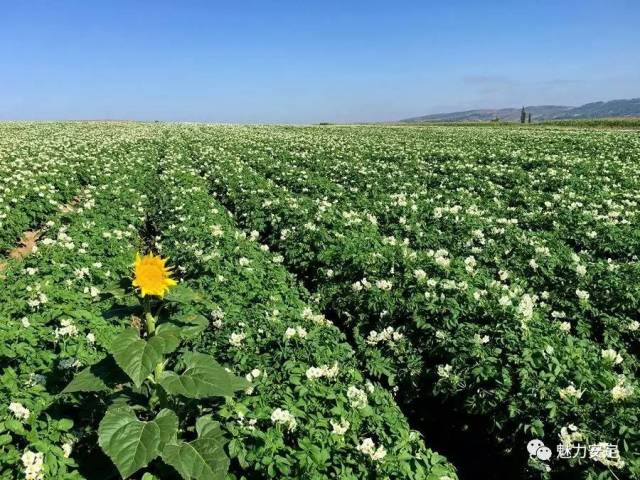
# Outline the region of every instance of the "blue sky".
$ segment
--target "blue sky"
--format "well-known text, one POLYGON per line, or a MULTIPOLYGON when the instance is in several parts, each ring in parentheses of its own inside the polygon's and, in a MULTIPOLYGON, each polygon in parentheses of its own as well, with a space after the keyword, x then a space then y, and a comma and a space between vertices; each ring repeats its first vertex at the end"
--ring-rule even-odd
POLYGON ((640 1, 579 1, 567 0, 545 1, 340 1, 144 1, 2 1, 0 19, 0 119, 119 119, 263 123, 290 123, 384 121, 437 112, 475 108, 547 104, 577 105, 591 101, 640 96, 640 1))

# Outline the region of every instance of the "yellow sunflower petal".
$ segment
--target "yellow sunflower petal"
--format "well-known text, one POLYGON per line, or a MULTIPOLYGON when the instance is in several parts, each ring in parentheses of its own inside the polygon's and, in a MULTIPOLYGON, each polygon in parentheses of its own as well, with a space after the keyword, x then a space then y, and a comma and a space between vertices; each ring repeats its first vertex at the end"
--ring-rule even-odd
POLYGON ((134 276, 132 285, 140 289, 140 293, 143 298, 148 295, 161 297, 162 299, 170 287, 177 285, 176 281, 171 278, 171 270, 165 266, 168 259, 149 254, 142 257, 137 253, 134 265, 134 276))

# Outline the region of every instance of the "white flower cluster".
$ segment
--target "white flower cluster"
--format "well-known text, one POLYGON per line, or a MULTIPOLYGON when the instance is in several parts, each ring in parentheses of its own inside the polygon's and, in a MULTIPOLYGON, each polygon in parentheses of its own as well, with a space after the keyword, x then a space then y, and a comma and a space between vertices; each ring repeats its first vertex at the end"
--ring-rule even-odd
POLYGON ((222 326, 222 322, 225 316, 225 314, 220 308, 214 310, 210 313, 211 321, 212 325, 216 328, 221 328, 222 326))
POLYGON ((579 431, 577 426, 571 424, 568 426, 563 426, 559 435, 562 444, 567 447, 571 447, 574 443, 583 441, 585 436, 579 431))
POLYGON ((54 333, 56 339, 66 336, 72 337, 78 335, 78 330, 77 328, 71 319, 62 319, 60 322, 60 327, 55 329, 54 333))
POLYGON ((34 310, 38 309, 42 305, 48 303, 48 296, 44 293, 40 291, 41 289, 40 285, 36 285, 34 288, 28 287, 25 289, 29 292, 33 292, 33 296, 27 300, 27 304, 34 310))
POLYGON ((609 447, 609 443, 605 442, 601 442, 594 445, 590 445, 589 452, 590 458, 594 460, 599 462, 608 467, 622 468, 625 466, 625 462, 620 458, 612 458, 608 453, 609 447))
POLYGON ((25 383, 27 387, 31 387, 37 385, 42 385, 46 384, 46 377, 45 375, 33 372, 31 372, 28 379, 25 383))
POLYGON ((346 420, 342 419, 341 418, 339 422, 335 422, 334 420, 330 420, 330 422, 333 428, 332 433, 333 434, 338 435, 340 436, 345 434, 349 428, 351 423, 346 420))
POLYGON ((486 344, 490 341, 490 336, 486 335, 481 336, 481 335, 477 333, 475 334, 474 335, 474 341, 477 345, 481 345, 486 344))
POLYGON ((601 353, 602 358, 610 362, 615 365, 617 365, 623 362, 623 358, 616 350, 612 349, 605 349, 607 350, 602 350, 601 353))
POLYGON ((562 332, 569 333, 571 330, 571 323, 567 321, 563 321, 558 323, 558 327, 562 332))
POLYGON ((237 421, 238 424, 246 428, 251 431, 254 431, 256 427, 255 427, 257 423, 257 419, 253 418, 247 420, 245 417, 245 413, 242 411, 237 411, 238 420, 237 421))
POLYGON ((255 368, 244 377, 248 380, 247 381, 251 382, 255 380, 261 376, 265 376, 261 370, 256 368, 255 368))
POLYGON ((380 332, 374 330, 370 331, 366 340, 366 343, 370 345, 375 345, 379 343, 385 343, 394 344, 404 338, 403 334, 395 330, 393 327, 389 326, 384 329, 380 332))
POLYGON ((347 396, 350 401, 351 407, 359 409, 365 408, 368 404, 368 399, 367 395, 365 391, 354 386, 349 386, 347 392, 347 396))
POLYGON ((477 264, 477 262, 474 256, 469 256, 464 259, 465 268, 466 272, 472 275, 476 274, 475 273, 475 268, 477 264))
POLYGON ((302 314, 302 319, 309 320, 319 325, 331 325, 332 322, 325 318, 324 314, 314 314, 312 309, 309 307, 304 307, 302 314))
POLYGON ((300 326, 296 326, 294 327, 288 327, 285 332, 284 337, 287 340, 291 339, 297 336, 301 339, 305 339, 307 335, 307 331, 302 327, 300 326))
POLYGON ((33 452, 27 449, 23 454, 21 458, 25 471, 25 480, 43 480, 43 454, 39 452, 37 453, 33 452))
POLYGON ((612 388, 611 393, 612 399, 617 402, 622 401, 627 399, 633 395, 634 391, 632 386, 626 383, 626 377, 623 375, 619 375, 617 384, 612 388))
POLYGON ((63 454, 64 458, 69 458, 73 450, 73 445, 70 441, 62 445, 63 454))
POLYGON ((572 398, 580 399, 584 391, 576 389, 572 383, 571 385, 559 390, 559 394, 562 400, 568 401, 571 397, 572 398))
POLYGON ((223 230, 220 225, 214 225, 212 226, 211 226, 210 230, 213 237, 219 237, 223 236, 224 233, 223 230))
POLYGON ((448 268, 450 264, 451 259, 449 258, 449 254, 448 250, 444 249, 439 249, 433 254, 435 263, 439 266, 443 268, 448 268))
POLYGON ((85 287, 83 291, 85 294, 89 294, 92 298, 96 298, 99 296, 100 292, 100 291, 97 287, 93 286, 89 287, 85 287))
POLYGON ((517 312, 521 320, 521 325, 523 329, 528 329, 527 324, 533 316, 536 297, 525 293, 521 297, 517 308, 517 312))
POLYGON ((370 282, 365 278, 362 279, 362 280, 354 282, 351 286, 353 291, 358 292, 363 290, 364 289, 368 290, 372 288, 372 286, 370 282))
POLYGON ((13 402, 9 404, 9 409, 12 413, 17 419, 25 420, 29 418, 31 412, 19 402, 13 402))
POLYGON ((383 237, 382 242, 383 244, 388 245, 394 246, 398 244, 398 240, 395 237, 391 236, 385 236, 387 237, 383 237))
POLYGON ((232 346, 237 347, 241 347, 247 335, 243 332, 237 333, 235 332, 230 335, 229 342, 232 346))
POLYGON ((73 240, 70 236, 66 234, 67 226, 61 226, 57 236, 57 241, 44 242, 42 243, 49 244, 60 243, 63 247, 69 250, 73 250, 75 247, 73 240))
POLYGON ((62 369, 71 369, 80 367, 82 364, 77 358, 73 357, 68 357, 70 358, 61 359, 59 362, 59 367, 62 369))
POLYGON ((366 455, 370 456, 373 461, 379 461, 383 459, 387 454, 386 450, 382 445, 377 448, 374 442, 371 438, 365 438, 356 448, 357 450, 366 455))
POLYGON ((587 291, 579 289, 576 289, 575 294, 576 292, 576 295, 580 301, 585 301, 586 303, 590 297, 589 293, 587 291))
POLYGON ((339 371, 338 363, 336 362, 330 367, 325 365, 318 367, 311 367, 307 369, 306 374, 307 379, 312 380, 323 378, 327 378, 331 379, 336 377, 338 375, 339 371))
POLYGON ((407 206, 407 201, 406 194, 404 193, 400 193, 396 194, 391 194, 390 196, 392 200, 392 204, 396 206, 407 206))
POLYGON ((90 276, 90 271, 88 267, 81 267, 83 268, 76 269, 74 270, 74 274, 77 279, 82 279, 88 276, 90 276))
POLYGON ((275 424, 280 424, 285 426, 289 431, 293 431, 297 426, 297 422, 294 416, 287 410, 279 408, 276 408, 271 415, 271 421, 275 424))
POLYGON ((390 281, 386 280, 377 280, 376 283, 377 288, 381 289, 379 290, 387 291, 391 290, 393 285, 390 281))
POLYGON ((452 372, 452 366, 448 364, 444 365, 439 365, 437 368, 437 373, 440 378, 445 379, 449 378, 451 376, 452 372))

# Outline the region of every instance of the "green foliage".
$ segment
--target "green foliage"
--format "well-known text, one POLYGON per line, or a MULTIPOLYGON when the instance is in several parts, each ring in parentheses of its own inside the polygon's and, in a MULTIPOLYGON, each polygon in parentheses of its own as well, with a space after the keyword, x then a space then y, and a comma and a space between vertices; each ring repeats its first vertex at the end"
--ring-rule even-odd
MULTIPOLYGON (((640 159, 640 145, 635 135, 616 132, 576 132, 556 130, 455 128, 332 128, 290 131, 286 129, 239 129, 222 133, 211 130, 196 149, 197 166, 220 198, 247 231, 282 256, 285 265, 308 285, 320 307, 352 333, 363 370, 391 386, 397 386, 409 408, 416 409, 427 395, 461 413, 450 421, 472 415, 485 419, 489 426, 483 433, 506 453, 538 435, 554 446, 563 430, 575 425, 586 440, 604 439, 620 445, 622 460, 613 467, 637 476, 634 453, 640 443, 640 431, 633 427, 640 415, 637 402, 638 291, 638 185, 634 164, 640 159), (572 384, 580 399, 564 395, 572 384), (207 145, 220 145, 214 155, 207 156, 207 145), (613 362, 606 355, 621 356, 613 362)), ((607 474, 607 466, 598 461, 569 461, 553 458, 552 468, 590 476, 607 474)))
POLYGON ((224 479, 228 468, 228 463, 223 448, 225 442, 222 431, 218 423, 213 421, 208 417, 201 417, 196 424, 198 438, 190 442, 178 442, 167 445, 162 452, 163 459, 180 473, 184 479, 191 480, 203 479, 220 480, 224 479), (226 460, 220 461, 221 457, 226 460))
POLYGON ((181 395, 188 398, 199 399, 217 396, 232 396, 235 391, 245 389, 249 386, 248 382, 229 373, 214 360, 211 356, 195 352, 187 352, 182 357, 180 363, 184 365, 184 369, 180 374, 170 371, 163 371, 157 380, 167 393, 174 395, 181 395))
POLYGON ((162 337, 155 335, 146 340, 140 338, 140 332, 134 328, 128 328, 115 337, 111 349, 113 357, 118 365, 131 379, 138 388, 142 385, 142 383, 163 360, 163 355, 171 351, 165 351, 165 342, 162 337))
MULTIPOLYGON (((479 424, 488 444, 521 461, 522 476, 544 477, 545 465, 527 460, 523 445, 536 436, 552 447, 575 431, 589 441, 618 443, 622 460, 608 465, 598 459, 550 459, 552 471, 576 479, 632 478, 639 474, 638 341, 640 218, 637 168, 640 144, 626 121, 613 131, 582 128, 591 124, 483 127, 260 127, 177 125, 71 124, 2 125, 0 175, 6 181, 0 194, 0 246, 5 253, 18 245, 18 236, 27 229, 38 229, 37 249, 25 258, 0 261, 0 479, 24 478, 26 460, 40 462, 44 477, 70 480, 122 473, 144 478, 224 476, 231 479, 374 478, 413 480, 455 478, 455 469, 427 447, 400 411, 420 412, 424 402, 447 405, 446 426, 459 431, 479 424), (161 301, 141 305, 128 280, 135 251, 151 249, 169 257, 179 284, 161 301)), ((424 435, 429 440, 431 419, 444 415, 438 409, 424 413, 424 435)))
POLYGON ((175 439, 178 428, 178 418, 173 411, 166 409, 161 410, 153 421, 139 421, 133 409, 126 407, 114 407, 108 410, 101 422, 98 432, 100 446, 116 465, 122 478, 126 478, 145 467, 160 454, 168 443, 175 439))
MULTIPOLYGON (((152 314, 152 300, 144 298, 141 302, 146 323, 146 339, 140 337, 141 333, 137 328, 127 328, 116 335, 111 344, 111 355, 97 366, 89 367, 78 374, 63 391, 63 393, 93 392, 106 390, 113 395, 113 402, 100 423, 98 431, 98 443, 116 466, 123 479, 148 466, 151 461, 160 456, 177 469, 185 479, 209 479, 214 471, 217 477, 225 475, 229 462, 223 449, 222 434, 219 429, 212 429, 204 416, 197 421, 197 428, 205 430, 197 442, 187 443, 178 440, 179 418, 177 414, 179 402, 170 397, 181 396, 190 399, 205 399, 213 397, 231 397, 236 391, 245 389, 250 383, 228 372, 210 356, 194 352, 183 353, 179 362, 185 366, 180 375, 164 368, 169 359, 165 357, 177 349, 181 340, 183 327, 167 320, 156 327, 157 315, 152 314), (116 390, 106 386, 114 381, 113 362, 129 377, 130 382, 119 383, 116 390), (200 463, 191 470, 178 460, 181 450, 190 456, 199 455, 200 463), (150 417, 160 408, 153 420, 140 421, 138 415, 150 417), (214 439, 216 443, 204 450, 201 444, 214 439), (135 403, 128 405, 128 399, 135 399, 135 403)), ((181 285, 179 293, 165 301, 183 304, 198 298, 198 294, 181 285)), ((160 302, 156 307, 159 311, 167 305, 160 302)))
POLYGON ((456 479, 454 468, 442 457, 424 446, 420 434, 411 431, 391 394, 378 385, 367 382, 344 335, 319 314, 315 304, 273 256, 242 235, 227 212, 207 191, 207 182, 194 171, 183 177, 192 149, 181 140, 188 130, 133 124, 28 124, 0 126, 0 172, 6 181, 0 194, 3 249, 16 247, 19 234, 30 227, 38 230, 37 250, 21 259, 0 263, 0 479, 24 479, 28 461, 34 461, 45 479, 78 480, 85 478, 114 478, 147 463, 131 476, 150 479, 220 475, 229 467, 227 478, 378 478, 422 480, 431 474, 456 479), (170 257, 180 284, 168 293, 161 309, 153 302, 154 332, 148 329, 144 310, 131 288, 131 265, 136 252, 150 247, 170 257), (187 369, 190 354, 206 356, 247 379, 233 377, 229 387, 215 389, 207 374, 232 377, 219 368, 196 360, 197 369, 187 369), (172 411, 178 419, 177 435, 160 450, 156 427, 165 432, 161 411, 172 411), (332 379, 308 379, 307 370, 337 362, 339 375, 332 379), (375 460, 356 448, 368 437, 387 450, 383 459, 375 460), (114 412, 124 413, 119 432, 109 439, 100 435, 102 419, 109 425, 114 412), (176 374, 180 394, 172 395, 162 387, 159 378, 176 374), (348 394, 352 386, 367 395, 364 408, 352 407, 348 394), (224 432, 225 441, 211 441, 209 428, 199 427, 202 418, 210 418, 218 440, 224 432), (296 427, 272 419, 277 411, 288 411, 296 427), (241 346, 231 346, 230 335, 244 331, 247 337, 241 346), (307 336, 286 337, 287 328, 299 327, 307 336), (333 433, 335 421, 350 424, 344 434, 333 433), (210 234, 214 224, 224 224, 224 238, 210 234), (217 396, 248 386, 246 396, 217 396), (250 269, 238 265, 241 256, 252 260, 250 269), (207 243, 202 253, 192 248, 193 241, 207 243), (117 449, 122 442, 132 447, 128 451, 117 449), (149 370, 161 350, 160 360, 149 370))

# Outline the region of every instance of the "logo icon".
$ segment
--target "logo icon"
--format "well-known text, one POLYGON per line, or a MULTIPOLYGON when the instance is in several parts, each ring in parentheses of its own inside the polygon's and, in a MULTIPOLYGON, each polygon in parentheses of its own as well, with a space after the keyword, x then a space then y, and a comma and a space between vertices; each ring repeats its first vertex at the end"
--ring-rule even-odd
POLYGON ((531 458, 537 458, 542 461, 546 461, 550 459, 552 455, 552 451, 547 447, 544 444, 541 440, 537 439, 532 439, 527 445, 527 449, 531 458))

